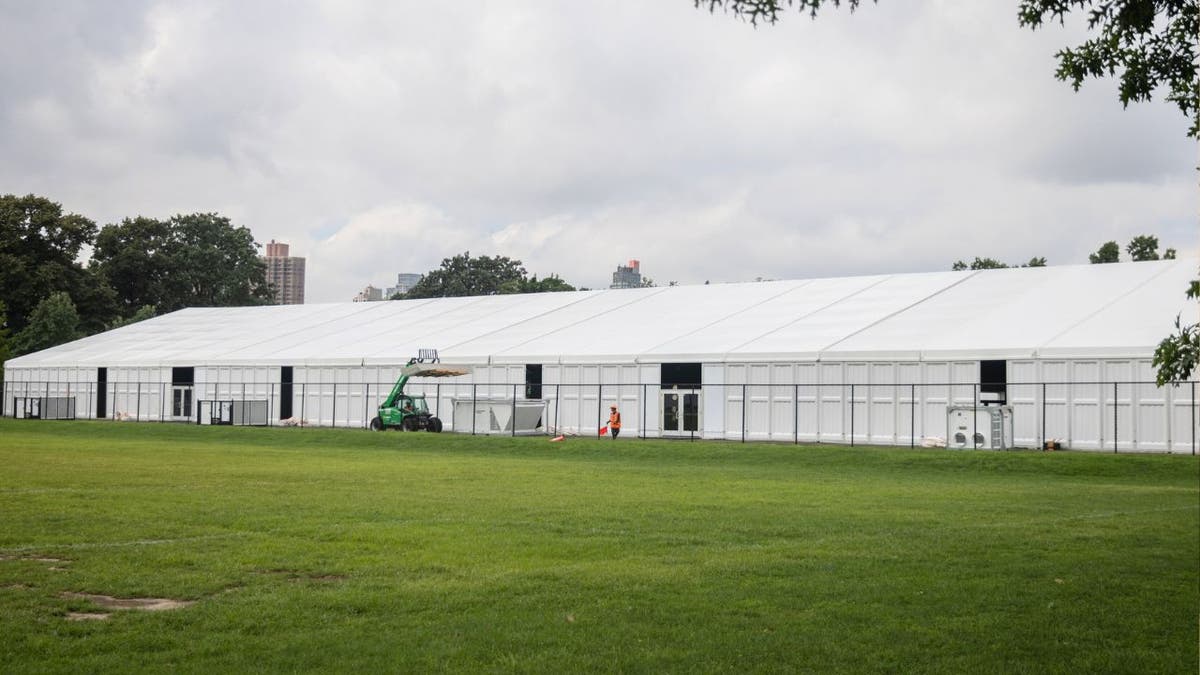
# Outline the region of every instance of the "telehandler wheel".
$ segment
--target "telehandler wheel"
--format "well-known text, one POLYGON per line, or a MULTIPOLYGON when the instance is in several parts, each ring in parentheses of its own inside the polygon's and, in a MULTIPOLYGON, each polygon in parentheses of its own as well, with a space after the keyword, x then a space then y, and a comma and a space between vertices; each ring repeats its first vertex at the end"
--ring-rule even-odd
POLYGON ((410 416, 403 419, 402 426, 405 431, 417 431, 418 429, 419 422, 416 416, 410 416))
POLYGON ((427 424, 426 431, 434 433, 439 433, 442 431, 443 427, 442 421, 437 417, 430 417, 427 424))
POLYGON ((369 424, 370 430, 375 431, 384 431, 383 426, 380 418, 377 416, 372 418, 369 424))

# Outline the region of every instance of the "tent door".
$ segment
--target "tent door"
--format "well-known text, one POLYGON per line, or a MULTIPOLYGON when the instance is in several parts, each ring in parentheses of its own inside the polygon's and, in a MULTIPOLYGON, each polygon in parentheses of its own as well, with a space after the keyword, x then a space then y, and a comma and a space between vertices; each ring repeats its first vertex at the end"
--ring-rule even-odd
POLYGON ((172 419, 179 421, 189 421, 192 417, 192 406, 193 386, 188 386, 172 385, 172 419))
POLYGON ((700 392, 693 390, 663 390, 661 394, 661 427, 663 436, 693 436, 699 430, 700 414, 700 392))

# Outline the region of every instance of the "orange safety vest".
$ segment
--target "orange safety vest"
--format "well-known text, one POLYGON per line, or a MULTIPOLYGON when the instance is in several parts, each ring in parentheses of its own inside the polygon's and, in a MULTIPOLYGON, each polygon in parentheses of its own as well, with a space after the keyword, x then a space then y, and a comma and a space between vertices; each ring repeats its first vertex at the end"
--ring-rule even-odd
POLYGON ((621 417, 619 411, 610 412, 609 427, 616 429, 621 429, 621 417))

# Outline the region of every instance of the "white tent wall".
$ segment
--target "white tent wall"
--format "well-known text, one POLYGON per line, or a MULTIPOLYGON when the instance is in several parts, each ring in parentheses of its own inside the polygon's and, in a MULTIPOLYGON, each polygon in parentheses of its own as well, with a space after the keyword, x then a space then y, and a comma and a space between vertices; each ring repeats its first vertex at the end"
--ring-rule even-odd
POLYGON ((1153 383, 1154 373, 1150 359, 1109 359, 1105 360, 1030 360, 1009 362, 1009 401, 1014 410, 1015 440, 1018 445, 1037 446, 1041 440, 1059 440, 1067 447, 1082 450, 1191 453, 1195 446, 1197 428, 1193 399, 1194 385, 1156 387, 1153 383))
POLYGON ((364 428, 391 387, 405 361, 423 347, 437 347, 445 363, 471 366, 466 377, 412 380, 408 391, 422 393, 448 429, 467 431, 455 418, 455 401, 525 401, 527 366, 541 366, 542 429, 591 435, 606 421, 608 405, 620 406, 626 436, 692 435, 663 427, 664 415, 698 392, 662 390, 663 364, 700 364, 699 406, 691 414, 701 438, 904 445, 946 435, 947 407, 975 404, 983 360, 1004 362, 1017 446, 1037 447, 1046 439, 1058 439, 1067 447, 1100 451, 1191 452, 1197 434, 1194 386, 1155 388, 1149 358, 1177 315, 1195 318, 1198 307, 1181 292, 1195 275, 1196 260, 934 273, 699 286, 321 305, 186 309, 7 361, 3 414, 14 414, 13 398, 24 396, 75 396, 77 417, 95 417, 99 392, 97 368, 106 368, 105 417, 123 414, 150 421, 190 419, 199 400, 267 400, 272 424, 284 413, 282 367, 291 373, 290 415, 320 426, 364 428), (175 386, 173 368, 194 368, 194 388, 175 386))
MULTIPOLYGON (((710 439, 898 445, 918 444, 926 437, 945 437, 947 407, 975 403, 979 361, 923 362, 868 362, 748 363, 707 363, 702 366, 700 437, 710 439)), ((1007 399, 1014 412, 1015 446, 1038 447, 1046 440, 1057 440, 1072 450, 1192 453, 1197 435, 1193 384, 1160 388, 1148 383, 1155 376, 1149 359, 1027 359, 1007 361, 1007 399)), ((609 404, 621 407, 626 436, 662 434, 660 364, 543 364, 544 431, 589 435, 606 422, 609 404)), ((279 366, 196 366, 192 406, 183 418, 173 415, 171 367, 109 368, 105 390, 107 417, 126 415, 145 421, 192 421, 199 400, 267 400, 273 425, 279 417, 281 391, 279 366)), ((364 428, 400 373, 400 366, 294 366, 293 415, 317 426, 364 428)), ((524 365, 475 366, 469 375, 452 379, 414 378, 407 390, 426 395, 432 411, 442 416, 448 430, 471 432, 471 428, 454 428, 454 400, 507 401, 526 398, 524 365)), ((6 368, 4 413, 12 416, 15 396, 68 396, 76 398, 77 418, 94 418, 100 393, 94 368, 6 368)))

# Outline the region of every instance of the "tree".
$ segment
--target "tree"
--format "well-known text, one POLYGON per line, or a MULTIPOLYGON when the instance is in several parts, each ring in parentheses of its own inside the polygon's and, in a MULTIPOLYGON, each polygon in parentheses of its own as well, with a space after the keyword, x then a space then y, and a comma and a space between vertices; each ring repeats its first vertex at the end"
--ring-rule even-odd
POLYGON ((1157 87, 1165 86, 1169 92, 1165 98, 1174 103, 1191 122, 1188 135, 1200 138, 1200 122, 1197 117, 1200 94, 1195 58, 1195 47, 1200 27, 1200 3, 1190 0, 1021 0, 1018 14, 1020 24, 1036 30, 1049 20, 1064 23, 1066 15, 1073 11, 1086 11, 1088 31, 1098 31, 1099 35, 1074 48, 1064 48, 1055 54, 1058 59, 1057 78, 1070 83, 1077 92, 1086 79, 1119 76, 1118 97, 1125 107, 1131 102, 1149 101, 1157 87))
POLYGON ((471 257, 469 251, 443 260, 440 267, 423 276, 419 282, 404 295, 404 299, 487 295, 498 294, 507 283, 520 283, 525 280, 526 271, 520 261, 501 256, 491 257, 487 256, 471 257))
POLYGON ((168 222, 144 217, 126 219, 119 224, 106 226, 97 237, 93 263, 118 294, 121 317, 130 318, 143 307, 149 304, 164 313, 191 306, 240 306, 269 303, 272 297, 266 279, 265 265, 259 257, 256 244, 249 229, 232 225, 229 218, 213 213, 175 215, 168 222))
POLYGON ((10 358, 9 331, 6 316, 6 307, 3 301, 0 299, 0 395, 3 395, 3 383, 4 375, 3 364, 10 358))
POLYGON ((1135 236, 1126 247, 1126 251, 1134 261, 1146 261, 1159 260, 1158 248, 1159 244, 1157 237, 1148 235, 1135 236))
MULTIPOLYGON (((806 12, 814 18, 822 5, 830 4, 836 7, 842 5, 842 0, 694 0, 695 7, 707 7, 710 12, 715 12, 717 8, 721 8, 747 20, 753 25, 761 23, 773 24, 777 22, 780 14, 786 8, 794 7, 802 12, 806 12)), ((860 0, 846 0, 845 4, 849 6, 852 11, 858 7, 860 0)))
POLYGON ((981 258, 977 256, 969 265, 961 260, 955 262, 952 266, 952 271, 992 269, 1002 269, 1010 267, 1006 264, 991 258, 981 258))
POLYGON ((0 199, 0 295, 7 304, 8 325, 15 334, 24 328, 38 303, 55 292, 67 292, 81 310, 81 319, 84 329, 90 332, 100 331, 115 311, 114 295, 102 278, 93 269, 85 269, 78 261, 82 248, 92 243, 96 234, 96 226, 91 220, 76 214, 64 214, 61 205, 39 196, 2 195, 0 199))
POLYGON ((132 219, 126 218, 120 224, 104 226, 98 233, 93 254, 93 263, 117 294, 120 318, 130 317, 142 307, 148 305, 155 306, 172 304, 167 283, 171 272, 171 229, 170 222, 139 216, 132 219))
POLYGON ((149 319, 157 316, 156 308, 152 305, 144 305, 128 318, 123 318, 119 317, 111 322, 106 326, 105 330, 111 330, 149 319))
POLYGON ((175 215, 170 222, 171 230, 170 275, 167 284, 170 294, 166 302, 159 306, 160 311, 168 312, 188 306, 208 306, 219 307, 267 304, 273 297, 266 279, 266 268, 257 251, 258 247, 248 227, 234 227, 229 219, 214 213, 197 213, 186 215, 175 215))
MULTIPOLYGON (((1149 101, 1159 85, 1169 90, 1166 100, 1173 102, 1190 121, 1189 136, 1200 137, 1200 120, 1197 115, 1200 92, 1195 61, 1196 36, 1200 31, 1200 7, 1195 0, 1020 0, 1018 7, 1018 24, 1036 30, 1049 22, 1064 23, 1067 15, 1073 12, 1086 13, 1088 30, 1099 32, 1098 36, 1074 48, 1065 48, 1056 53, 1058 64, 1055 76, 1078 90, 1086 79, 1117 76, 1119 81, 1118 97, 1125 107, 1131 102, 1149 101)), ((823 5, 841 6, 840 0, 693 0, 695 6, 715 11, 719 7, 756 25, 760 23, 775 24, 784 8, 795 8, 814 17, 823 5)), ((852 12, 860 4, 859 0, 845 0, 852 12)))
POLYGON ((552 274, 540 281, 536 274, 526 279, 508 281, 501 285, 499 293, 506 294, 552 292, 563 292, 577 290, 574 286, 567 283, 556 275, 552 274))
POLYGON ((56 292, 39 302, 30 316, 27 325, 13 338, 12 347, 15 354, 22 355, 50 348, 83 337, 79 330, 80 317, 69 295, 64 292, 56 292))
MULTIPOLYGON (((1156 381, 1158 386, 1184 381, 1195 373, 1200 360, 1200 327, 1196 324, 1182 324, 1178 315, 1175 322, 1176 332, 1161 341, 1155 351, 1151 366, 1156 368, 1156 381)), ((1189 299, 1200 298, 1200 280, 1192 280, 1186 294, 1189 299)))
POLYGON ((1089 255, 1089 260, 1091 264, 1117 263, 1119 259, 1119 245, 1114 241, 1110 241, 1101 245, 1097 252, 1089 255))

